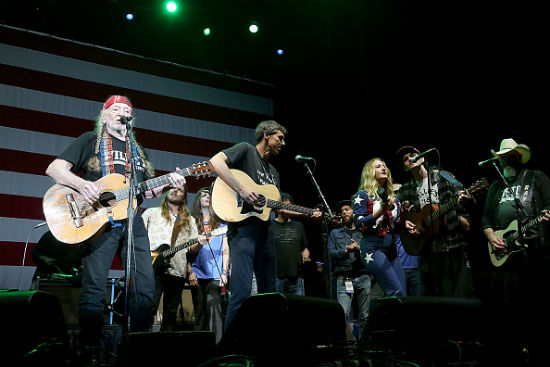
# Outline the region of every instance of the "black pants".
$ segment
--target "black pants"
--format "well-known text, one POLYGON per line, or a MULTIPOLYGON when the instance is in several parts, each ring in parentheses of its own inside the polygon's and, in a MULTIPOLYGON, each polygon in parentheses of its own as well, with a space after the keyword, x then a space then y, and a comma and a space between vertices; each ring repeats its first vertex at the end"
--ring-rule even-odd
POLYGON ((167 274, 155 275, 155 292, 154 303, 155 305, 153 315, 157 312, 161 297, 163 295, 162 321, 161 326, 161 331, 173 331, 177 329, 177 314, 182 298, 182 294, 185 284, 185 278, 174 276, 167 274))

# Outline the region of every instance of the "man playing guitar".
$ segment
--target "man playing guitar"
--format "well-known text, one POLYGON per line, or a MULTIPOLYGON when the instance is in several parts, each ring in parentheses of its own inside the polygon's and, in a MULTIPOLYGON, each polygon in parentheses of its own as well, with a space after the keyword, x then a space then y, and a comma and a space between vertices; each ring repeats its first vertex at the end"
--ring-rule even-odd
MULTIPOLYGON (((253 272, 256 276, 257 286, 260 293, 276 291, 276 259, 274 239, 268 236, 270 221, 263 221, 256 217, 252 216, 237 223, 229 223, 228 237, 232 264, 231 273, 230 296, 224 328, 227 330, 239 308, 251 292, 253 272)), ((237 169, 244 172, 258 185, 273 185, 280 189, 280 181, 279 174, 273 165, 269 162, 273 157, 277 156, 285 145, 286 128, 275 121, 270 120, 259 123, 255 130, 256 146, 243 142, 235 145, 218 153, 211 159, 211 163, 218 176, 235 192, 240 200, 254 206, 262 197, 242 183, 232 174, 231 169, 237 169)), ((314 219, 320 217, 321 213, 317 210, 313 215, 314 219)))

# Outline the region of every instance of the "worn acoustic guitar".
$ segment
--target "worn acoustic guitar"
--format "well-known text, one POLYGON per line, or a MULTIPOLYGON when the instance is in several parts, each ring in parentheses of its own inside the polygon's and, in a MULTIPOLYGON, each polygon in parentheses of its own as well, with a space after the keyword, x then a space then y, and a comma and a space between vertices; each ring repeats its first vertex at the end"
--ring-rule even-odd
MULTIPOLYGON (((107 223, 118 220, 126 219, 129 202, 129 189, 128 180, 122 175, 114 173, 101 178, 97 181, 100 191, 100 199, 95 203, 90 205, 79 192, 66 186, 58 184, 53 185, 46 193, 43 200, 43 210, 45 218, 51 232, 58 240, 67 244, 80 244, 95 237, 103 231, 107 223)), ((214 170, 209 162, 201 162, 177 171, 180 175, 198 177, 210 175, 214 170)), ((168 174, 139 183, 136 191, 136 195, 168 183, 168 174)), ((137 208, 137 199, 134 197, 133 206, 137 208)))

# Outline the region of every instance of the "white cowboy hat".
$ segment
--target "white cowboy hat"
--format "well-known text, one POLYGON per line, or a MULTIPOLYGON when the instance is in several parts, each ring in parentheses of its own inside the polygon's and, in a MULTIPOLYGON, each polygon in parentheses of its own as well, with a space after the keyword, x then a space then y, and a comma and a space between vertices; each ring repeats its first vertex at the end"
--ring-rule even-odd
POLYGON ((514 140, 510 138, 502 139, 500 146, 500 150, 496 152, 491 149, 491 153, 496 157, 507 153, 513 150, 517 152, 521 155, 521 163, 524 164, 531 158, 531 150, 527 145, 523 144, 517 144, 514 140))

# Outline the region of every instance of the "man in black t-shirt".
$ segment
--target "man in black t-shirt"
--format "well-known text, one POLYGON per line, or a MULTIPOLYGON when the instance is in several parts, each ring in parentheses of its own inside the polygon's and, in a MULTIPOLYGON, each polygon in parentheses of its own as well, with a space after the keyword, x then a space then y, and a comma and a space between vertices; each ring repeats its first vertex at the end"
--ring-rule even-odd
MULTIPOLYGON (((97 180, 107 175, 116 173, 127 177, 131 169, 130 152, 135 157, 134 168, 137 183, 154 176, 154 172, 145 153, 135 139, 132 132, 128 133, 127 125, 133 116, 133 108, 129 98, 115 94, 107 99, 97 119, 95 131, 82 134, 48 166, 46 173, 58 183, 76 189, 89 204, 95 204, 99 200, 100 190, 97 180), (84 171, 83 178, 76 174, 84 171)), ((126 264, 127 220, 112 221, 106 224, 105 230, 86 245, 83 260, 82 288, 78 303, 78 311, 82 352, 82 364, 97 362, 103 324, 103 316, 104 306, 102 302, 105 297, 108 274, 115 255, 118 251, 126 264)), ((131 331, 148 331, 152 324, 152 313, 154 289, 154 277, 147 233, 138 207, 133 222, 134 247, 131 268, 129 292, 129 311, 131 331)), ((185 183, 184 177, 176 173, 171 173, 168 178, 169 184, 148 191, 138 196, 138 203, 147 198, 160 195, 171 187, 179 187, 185 183)))
MULTIPOLYGON (((277 217, 271 220, 271 231, 275 241, 277 264, 277 274, 276 287, 278 292, 292 293, 299 295, 304 295, 304 285, 301 270, 301 265, 311 262, 304 226, 299 221, 291 220, 285 211, 278 211, 277 217)), ((286 193, 281 193, 281 201, 290 204, 293 202, 292 197, 286 193)))
MULTIPOLYGON (((231 255, 231 272, 230 295, 224 328, 227 330, 233 318, 244 301, 251 293, 253 272, 256 276, 257 287, 259 293, 276 291, 276 255, 273 237, 268 236, 269 221, 264 222, 253 216, 242 221, 229 224, 228 238, 231 255)), ((216 154, 211 160, 212 165, 219 177, 225 182, 248 203, 253 204, 259 199, 259 195, 240 183, 233 175, 229 169, 237 169, 243 171, 256 183, 260 185, 271 184, 280 187, 278 171, 268 162, 271 158, 278 155, 285 144, 286 128, 275 121, 270 120, 261 122, 256 128, 255 133, 257 144, 253 146, 245 142, 237 144, 216 154)))
POLYGON ((41 237, 31 253, 31 258, 37 266, 33 278, 33 289, 39 289, 39 282, 43 280, 63 280, 76 287, 80 287, 81 267, 81 262, 85 247, 81 246, 71 246, 57 240, 50 231, 46 231, 41 237))

